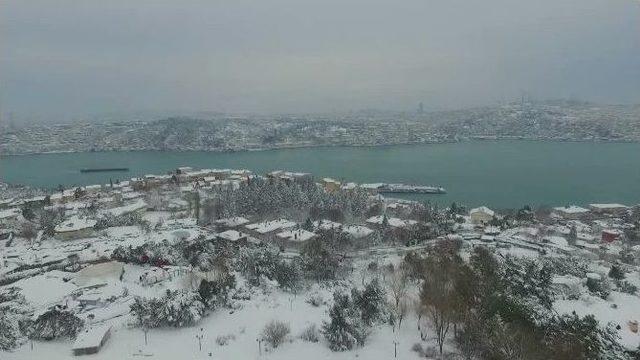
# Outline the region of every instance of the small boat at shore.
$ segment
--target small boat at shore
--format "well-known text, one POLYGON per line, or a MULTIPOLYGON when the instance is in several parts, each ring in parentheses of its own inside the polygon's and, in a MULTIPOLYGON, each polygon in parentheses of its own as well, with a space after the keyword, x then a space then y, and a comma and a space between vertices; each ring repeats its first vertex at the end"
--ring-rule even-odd
POLYGON ((119 167, 121 168, 86 168, 80 169, 80 172, 83 173, 104 172, 128 172, 130 168, 119 167))

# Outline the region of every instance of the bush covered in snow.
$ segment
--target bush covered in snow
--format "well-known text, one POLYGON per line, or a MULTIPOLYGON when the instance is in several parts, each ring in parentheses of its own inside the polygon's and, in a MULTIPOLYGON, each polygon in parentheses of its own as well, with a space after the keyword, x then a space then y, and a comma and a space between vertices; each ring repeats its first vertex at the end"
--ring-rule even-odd
POLYGON ((174 291, 169 290, 160 298, 153 298, 149 299, 137 297, 131 307, 131 311, 137 322, 141 326, 145 328, 166 327, 182 327, 192 325, 198 322, 204 314, 205 306, 200 296, 197 292, 183 291, 174 291))
POLYGON ((82 329, 84 325, 84 321, 78 317, 72 312, 57 306, 56 306, 37 316, 30 328, 29 334, 32 339, 49 340, 63 337, 74 338, 82 329))
POLYGON ((317 327, 316 324, 311 324, 303 330, 299 336, 302 340, 309 342, 315 343, 319 341, 320 336, 320 332, 317 327))
POLYGON ((262 339, 268 343, 272 348, 276 348, 283 343, 287 336, 290 332, 290 327, 288 323, 273 320, 268 323, 264 328, 262 332, 262 339))

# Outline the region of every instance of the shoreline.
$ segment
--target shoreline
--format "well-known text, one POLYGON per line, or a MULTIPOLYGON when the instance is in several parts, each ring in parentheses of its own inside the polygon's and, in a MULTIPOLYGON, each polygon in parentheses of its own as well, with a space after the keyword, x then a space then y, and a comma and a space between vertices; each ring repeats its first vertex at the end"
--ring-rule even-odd
POLYGON ((548 139, 505 137, 488 138, 478 137, 455 140, 424 142, 405 142, 382 144, 343 144, 329 145, 325 144, 309 145, 301 145, 279 146, 259 148, 235 149, 130 149, 85 151, 67 150, 39 152, 13 153, 0 153, 0 160, 4 157, 13 157, 64 154, 95 153, 115 153, 138 152, 176 152, 185 153, 192 152, 217 153, 267 152, 268 151, 295 149, 336 148, 377 148, 397 146, 433 145, 463 143, 464 142, 502 142, 507 141, 520 142, 535 142, 582 143, 616 144, 625 143, 640 143, 640 140, 598 139, 572 139, 550 138, 548 139))

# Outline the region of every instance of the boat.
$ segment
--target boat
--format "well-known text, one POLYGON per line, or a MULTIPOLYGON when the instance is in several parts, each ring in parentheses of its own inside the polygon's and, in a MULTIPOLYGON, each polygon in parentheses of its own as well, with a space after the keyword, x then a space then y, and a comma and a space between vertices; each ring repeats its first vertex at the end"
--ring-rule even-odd
POLYGON ((84 168, 79 170, 82 173, 103 172, 128 172, 130 168, 84 168))

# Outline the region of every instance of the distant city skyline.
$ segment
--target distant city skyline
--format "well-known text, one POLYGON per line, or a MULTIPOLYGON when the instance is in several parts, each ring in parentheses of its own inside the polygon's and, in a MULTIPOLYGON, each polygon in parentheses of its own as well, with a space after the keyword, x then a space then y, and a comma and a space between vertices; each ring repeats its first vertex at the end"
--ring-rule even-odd
POLYGON ((0 113, 5 120, 59 122, 107 114, 202 112, 206 111, 236 113, 341 113, 366 109, 415 112, 422 102, 425 111, 474 107, 517 101, 523 92, 535 99, 574 99, 609 104, 640 104, 640 2, 629 0, 583 0, 516 2, 509 0, 491 0, 487 2, 410 0, 399 2, 352 0, 316 2, 300 0, 277 0, 267 3, 242 0, 232 2, 168 1, 7 1, 0 3, 0 113))

